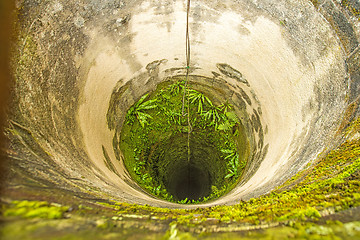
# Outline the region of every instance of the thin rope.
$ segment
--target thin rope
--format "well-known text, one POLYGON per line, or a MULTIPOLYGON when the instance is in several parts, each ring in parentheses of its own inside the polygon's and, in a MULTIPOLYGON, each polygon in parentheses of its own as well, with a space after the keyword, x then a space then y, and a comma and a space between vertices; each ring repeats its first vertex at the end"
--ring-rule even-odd
POLYGON ((190 0, 188 0, 187 3, 187 11, 186 30, 186 78, 184 91, 183 95, 182 114, 183 116, 187 115, 184 113, 185 99, 186 92, 188 92, 188 79, 190 64, 190 46, 189 27, 189 20, 190 4, 190 0))
POLYGON ((186 116, 187 114, 188 130, 187 148, 188 152, 188 162, 190 162, 190 136, 192 129, 192 127, 190 121, 190 112, 189 108, 190 108, 189 100, 190 98, 188 86, 189 75, 190 63, 190 47, 189 26, 189 20, 190 4, 190 0, 188 0, 187 3, 187 9, 186 30, 186 75, 184 91, 183 95, 182 106, 182 116, 186 116), (187 112, 186 114, 184 110, 185 106, 185 98, 187 92, 187 112))

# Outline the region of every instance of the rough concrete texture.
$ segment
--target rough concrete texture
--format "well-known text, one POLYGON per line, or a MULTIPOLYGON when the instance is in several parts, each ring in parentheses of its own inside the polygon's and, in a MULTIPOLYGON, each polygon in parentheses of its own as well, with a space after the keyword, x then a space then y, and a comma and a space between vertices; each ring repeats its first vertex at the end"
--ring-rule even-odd
MULTIPOLYGON (((18 20, 16 21, 17 35, 14 48, 13 63, 14 82, 12 94, 13 103, 9 115, 9 136, 12 145, 8 152, 10 162, 9 187, 49 187, 72 192, 75 196, 83 198, 117 199, 121 201, 167 207, 195 207, 175 204, 156 199, 143 191, 130 179, 121 161, 122 155, 115 147, 127 109, 144 94, 154 90, 157 84, 169 77, 185 74, 185 43, 186 2, 177 0, 152 1, 148 0, 67 1, 63 0, 37 1, 24 0, 16 2, 18 20), (102 146, 105 148, 116 170, 112 171, 106 167, 102 146)), ((358 1, 321 1, 271 0, 230 0, 218 1, 198 0, 191 3, 190 18, 191 60, 190 71, 195 83, 207 89, 208 95, 216 101, 228 100, 233 102, 246 130, 252 154, 243 181, 230 193, 213 202, 199 206, 231 204, 267 193, 297 172, 323 152, 336 146, 343 140, 337 133, 348 105, 359 100, 359 43, 360 29, 358 12, 352 10, 359 6, 358 1)), ((355 110, 348 118, 358 115, 360 110, 355 110)))

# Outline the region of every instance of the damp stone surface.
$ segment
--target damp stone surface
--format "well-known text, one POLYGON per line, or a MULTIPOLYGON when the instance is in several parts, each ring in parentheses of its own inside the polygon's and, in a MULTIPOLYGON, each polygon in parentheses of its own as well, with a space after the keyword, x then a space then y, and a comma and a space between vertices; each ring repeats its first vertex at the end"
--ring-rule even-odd
MULTIPOLYGON (((177 200, 172 201, 141 185, 128 161, 135 150, 124 146, 124 131, 130 129, 127 113, 142 97, 155 95, 161 87, 183 81, 186 73, 185 42, 186 18, 186 1, 116 0, 97 1, 66 0, 20 0, 14 2, 12 13, 13 27, 10 52, 11 84, 5 133, 9 145, 2 149, 2 156, 7 156, 6 175, 1 200, 3 213, 1 218, 7 223, 0 228, 5 239, 41 239, 75 237, 82 239, 103 236, 109 239, 124 236, 173 239, 177 238, 253 238, 286 236, 295 239, 315 237, 353 239, 359 236, 359 141, 360 47, 359 0, 313 0, 309 1, 287 0, 260 0, 190 1, 189 28, 191 51, 189 87, 210 99, 215 108, 229 102, 233 109, 224 117, 233 128, 228 134, 239 133, 234 140, 238 162, 246 162, 237 177, 227 177, 235 180, 219 195, 226 175, 231 174, 224 152, 193 136, 190 142, 198 156, 191 167, 168 160, 178 153, 183 158, 187 154, 172 148, 183 149, 187 137, 186 124, 178 132, 165 137, 148 153, 164 152, 162 163, 173 162, 172 166, 154 176, 177 200), (181 178, 182 172, 195 172, 196 178, 181 178), (186 198, 193 200, 214 195, 209 201, 180 201, 186 198), (195 188, 185 190, 179 186, 190 181, 195 188)), ((222 131, 214 124, 208 134, 222 131)), ((143 129, 136 116, 133 124, 143 129)), ((157 108, 142 111, 149 114, 157 108)), ((146 119, 150 124, 156 117, 146 119)))

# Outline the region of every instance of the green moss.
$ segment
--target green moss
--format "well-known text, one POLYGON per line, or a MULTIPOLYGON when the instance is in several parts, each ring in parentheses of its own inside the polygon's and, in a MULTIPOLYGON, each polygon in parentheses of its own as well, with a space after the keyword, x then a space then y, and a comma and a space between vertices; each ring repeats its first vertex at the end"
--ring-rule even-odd
POLYGON ((24 67, 28 66, 32 64, 32 61, 36 54, 37 48, 37 44, 33 37, 30 34, 26 35, 20 34, 19 37, 20 43, 23 44, 20 49, 20 52, 18 56, 19 57, 18 62, 18 66, 20 67, 24 67))
POLYGON ((189 233, 186 233, 182 232, 178 229, 176 224, 170 224, 170 227, 166 234, 164 235, 162 239, 165 240, 170 240, 174 239, 179 240, 193 240, 197 239, 189 233))
POLYGON ((237 232, 235 227, 230 225, 226 228, 222 227, 214 229, 228 232, 207 232, 205 226, 199 235, 199 233, 190 232, 177 223, 170 223, 166 232, 157 228, 151 231, 142 228, 145 224, 139 226, 139 222, 123 227, 124 221, 111 222, 110 220, 97 220, 95 225, 89 224, 89 220, 76 218, 78 219, 73 219, 53 220, 42 219, 39 221, 33 221, 30 225, 28 220, 23 220, 15 222, 8 222, 0 226, 1 232, 1 239, 7 240, 24 239, 72 239, 76 240, 83 239, 162 239, 205 239, 209 240, 214 239, 234 239, 251 240, 249 239, 263 240, 276 239, 276 240, 299 239, 307 239, 311 240, 316 239, 327 239, 331 240, 338 239, 348 240, 359 239, 360 235, 360 222, 350 222, 343 224, 331 222, 326 225, 321 225, 312 223, 296 224, 289 226, 281 226, 262 230, 237 232), (104 222, 109 222, 101 227, 104 222))
MULTIPOLYGON (((191 224, 197 225, 201 223, 196 219, 218 219, 224 222, 234 222, 241 223, 260 224, 274 222, 282 222, 287 223, 293 221, 315 221, 328 212, 339 211, 358 206, 360 206, 360 197, 359 193, 360 181, 358 172, 360 171, 360 142, 357 140, 344 142, 339 148, 332 151, 325 157, 316 161, 316 164, 309 165, 307 169, 299 173, 283 185, 269 194, 248 201, 244 201, 232 206, 215 206, 210 208, 206 208, 190 210, 178 210, 162 208, 156 208, 148 206, 132 205, 121 203, 110 204, 109 207, 113 207, 120 214, 136 211, 142 214, 151 214, 161 219, 173 219, 180 224, 188 225, 191 224), (290 190, 287 186, 291 186, 290 190)), ((206 224, 207 220, 201 222, 206 224)))
POLYGON ((25 218, 39 218, 54 219, 58 219, 63 218, 64 213, 69 209, 68 207, 57 205, 59 204, 50 204, 46 202, 42 201, 41 202, 37 201, 28 201, 13 201, 10 205, 5 208, 3 212, 3 216, 8 217, 15 216, 19 216, 25 218))
POLYGON ((360 117, 354 120, 354 121, 350 123, 345 132, 347 136, 348 135, 352 135, 351 136, 357 133, 360 133, 360 117))
POLYGON ((294 218, 303 220, 310 219, 316 220, 317 219, 321 217, 321 216, 317 209, 313 207, 308 207, 310 208, 302 209, 295 209, 287 214, 284 215, 279 217, 278 220, 283 221, 283 220, 287 220, 290 218, 294 218))
MULTIPOLYGON (((246 201, 242 201, 232 206, 215 206, 207 208, 189 209, 172 209, 125 203, 113 201, 98 204, 109 209, 111 216, 107 216, 104 220, 96 220, 96 231, 111 231, 116 229, 116 222, 123 223, 135 217, 137 224, 141 221, 145 224, 150 218, 155 224, 172 222, 171 226, 164 236, 165 239, 178 237, 202 239, 352 239, 360 238, 360 222, 354 222, 342 223, 338 221, 327 221, 325 225, 314 223, 327 214, 355 207, 360 206, 360 181, 359 177, 360 165, 360 143, 358 139, 344 143, 323 158, 318 159, 305 170, 299 173, 283 185, 269 194, 246 201), (232 231, 239 231, 238 225, 245 230, 256 228, 265 228, 273 223, 280 224, 282 226, 258 231, 249 231, 241 233, 202 234, 200 235, 185 233, 189 231, 199 232, 232 231)), ((15 201, 3 208, 3 215, 7 217, 18 216, 28 219, 41 218, 41 220, 62 218, 68 208, 39 201, 15 201)), ((102 236, 103 232, 93 232, 93 236, 102 236)), ((83 239, 79 236, 72 239, 83 239)), ((10 232, 10 227, 4 230, 10 232)))
MULTIPOLYGON (((108 218, 120 222, 127 219, 131 216, 136 216, 140 219, 150 219, 161 222, 174 222, 178 234, 194 229, 206 229, 206 231, 212 231, 207 225, 227 226, 220 229, 231 232, 233 225, 240 226, 255 226, 261 228, 272 223, 280 223, 288 227, 267 229, 260 233, 251 233, 254 235, 244 235, 244 239, 265 239, 270 236, 276 239, 286 239, 290 236, 295 239, 334 239, 338 238, 349 239, 359 237, 359 222, 347 223, 329 222, 325 225, 308 224, 309 221, 315 222, 327 214, 360 206, 360 181, 359 177, 360 165, 360 143, 358 139, 351 141, 347 141, 324 157, 309 164, 305 170, 300 172, 282 186, 267 195, 240 202, 232 206, 218 206, 196 209, 178 209, 158 208, 149 206, 124 203, 113 201, 97 204, 113 210, 108 218)), ((69 208, 40 201, 15 201, 3 208, 3 216, 8 217, 17 216, 27 219, 55 219, 62 218, 69 208)), ((110 220, 106 220, 105 228, 100 227, 102 222, 97 222, 99 231, 108 231, 114 223, 110 220)), ((236 240, 236 235, 224 235, 213 235, 214 239, 221 236, 236 240)), ((349 128, 356 129, 358 118, 349 124, 349 128)), ((212 239, 212 236, 203 235, 202 239, 212 239)), ((219 191, 214 186, 212 192, 219 191)), ((81 211, 88 211, 80 207, 81 211)))

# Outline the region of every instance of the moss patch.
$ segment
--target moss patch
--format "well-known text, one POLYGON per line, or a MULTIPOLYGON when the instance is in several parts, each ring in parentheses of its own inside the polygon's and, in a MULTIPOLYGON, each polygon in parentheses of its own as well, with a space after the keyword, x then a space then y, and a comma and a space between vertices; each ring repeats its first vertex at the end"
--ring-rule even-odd
POLYGON ((58 204, 50 204, 44 201, 28 201, 14 201, 8 206, 3 209, 3 216, 7 217, 18 216, 25 218, 37 218, 54 219, 58 219, 63 218, 64 214, 69 208, 65 206, 62 206, 58 204))
POLYGON ((2 227, 3 239, 89 239, 101 236, 110 239, 117 239, 121 237, 134 237, 150 239, 208 239, 356 239, 360 237, 359 209, 360 201, 360 144, 359 140, 345 142, 322 159, 318 159, 315 164, 300 172, 282 186, 268 195, 242 202, 233 206, 216 206, 207 208, 189 209, 178 209, 158 208, 145 205, 130 204, 114 201, 106 202, 98 202, 97 205, 106 208, 96 207, 91 210, 81 207, 77 211, 69 213, 69 219, 51 220, 56 222, 45 222, 64 213, 66 208, 45 202, 15 201, 9 206, 3 208, 3 216, 26 216, 26 212, 43 208, 60 213, 52 215, 31 214, 30 219, 18 220, 14 222, 6 222, 2 227), (330 215, 334 219, 347 211, 352 218, 342 218, 343 222, 326 220, 330 215), (40 222, 30 222, 39 217, 43 217, 40 222), (59 230, 63 225, 65 230, 59 230), (52 234, 57 230, 57 235, 52 234))
POLYGON ((148 206, 131 205, 123 203, 118 203, 110 204, 109 207, 113 207, 119 214, 137 212, 143 214, 150 214, 155 217, 163 219, 171 219, 179 222, 180 225, 190 226, 195 225, 206 225, 215 222, 227 224, 229 223, 262 225, 266 225, 272 222, 288 224, 294 221, 316 221, 324 216, 348 209, 356 207, 360 205, 360 198, 359 194, 360 184, 360 142, 357 140, 344 142, 339 148, 332 151, 323 159, 319 159, 317 164, 299 173, 276 190, 271 193, 252 200, 243 201, 233 206, 217 206, 208 208, 183 210, 156 208, 148 206))

